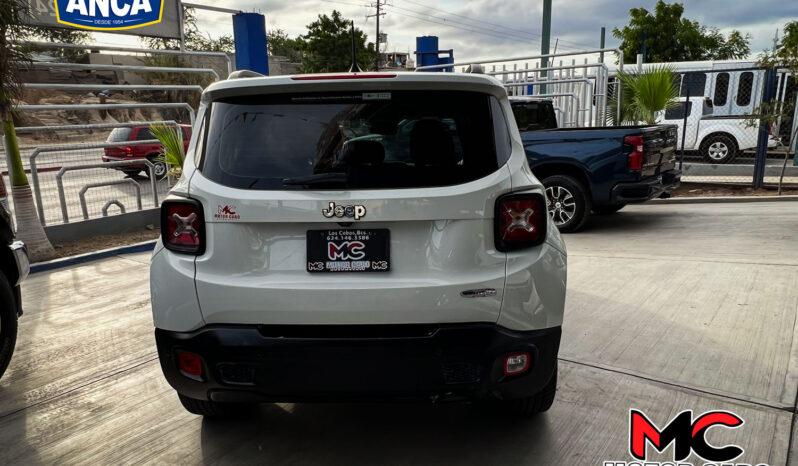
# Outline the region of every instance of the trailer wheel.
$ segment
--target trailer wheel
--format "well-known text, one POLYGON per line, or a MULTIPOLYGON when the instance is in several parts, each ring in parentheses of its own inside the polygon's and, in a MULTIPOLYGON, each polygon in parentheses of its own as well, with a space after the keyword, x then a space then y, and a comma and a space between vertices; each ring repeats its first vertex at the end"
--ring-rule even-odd
POLYGON ((715 135, 707 138, 701 143, 700 151, 706 161, 713 164, 723 164, 728 163, 738 155, 739 149, 737 144, 732 137, 724 135, 715 135))
POLYGON ((542 180, 546 193, 548 211, 551 219, 561 232, 565 233, 579 231, 584 225, 591 210, 591 199, 586 189, 579 181, 572 177, 564 175, 553 175, 542 180))

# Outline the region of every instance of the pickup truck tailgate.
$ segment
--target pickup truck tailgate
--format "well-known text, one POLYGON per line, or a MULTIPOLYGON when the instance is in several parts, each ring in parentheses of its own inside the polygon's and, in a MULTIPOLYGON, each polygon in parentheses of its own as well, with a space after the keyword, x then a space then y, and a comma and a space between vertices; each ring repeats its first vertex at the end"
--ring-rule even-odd
POLYGON ((646 178, 660 175, 662 173, 676 168, 676 154, 677 126, 657 126, 646 130, 642 134, 644 142, 644 151, 643 166, 641 172, 641 178, 646 178))

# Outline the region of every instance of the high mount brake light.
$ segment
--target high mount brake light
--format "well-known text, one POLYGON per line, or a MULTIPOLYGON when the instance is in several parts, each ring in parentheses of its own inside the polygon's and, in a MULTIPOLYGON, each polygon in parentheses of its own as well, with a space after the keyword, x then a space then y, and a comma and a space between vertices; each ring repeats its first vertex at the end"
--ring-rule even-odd
POLYGON ((348 74, 327 74, 307 75, 295 76, 290 79, 298 81, 321 80, 336 80, 359 79, 387 79, 394 78, 398 75, 389 73, 352 73, 348 74))
POLYGON ((628 136, 624 138, 624 143, 633 147, 632 152, 628 155, 627 166, 628 170, 641 170, 643 166, 644 152, 644 141, 643 136, 628 136))
POLYGON ((497 200, 495 210, 495 243, 498 250, 503 252, 535 246, 544 242, 546 235, 546 224, 548 216, 544 196, 534 193, 526 194, 512 194, 501 197, 497 200))
POLYGON ((204 253, 205 245, 205 224, 202 206, 198 201, 191 199, 182 199, 178 200, 165 200, 161 207, 161 223, 163 244, 167 249, 178 253, 200 255, 204 253))

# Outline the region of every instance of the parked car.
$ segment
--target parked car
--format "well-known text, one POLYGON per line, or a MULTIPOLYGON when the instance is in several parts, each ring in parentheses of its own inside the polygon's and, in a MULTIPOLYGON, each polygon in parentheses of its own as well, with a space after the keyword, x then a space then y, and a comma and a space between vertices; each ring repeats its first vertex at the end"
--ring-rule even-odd
POLYGON ((28 275, 30 268, 27 251, 23 243, 15 240, 14 229, 11 214, 8 208, 7 194, 2 177, 0 177, 0 376, 1 378, 9 364, 14 351, 17 336, 18 324, 18 319, 22 314, 22 306, 20 284, 28 275))
POLYGON ((150 271, 155 336, 163 373, 188 411, 207 416, 228 415, 259 402, 401 399, 444 400, 490 400, 528 415, 547 410, 554 401, 566 279, 566 246, 546 215, 544 187, 530 172, 504 87, 494 77, 440 73, 349 73, 337 75, 287 76, 232 79, 210 85, 203 93, 197 132, 206 136, 187 154, 183 176, 161 208, 163 234, 155 248, 150 271))
MULTIPOLYGON (((135 126, 133 127, 122 127, 114 128, 109 135, 106 142, 112 143, 134 141, 141 141, 154 140, 153 144, 133 145, 121 145, 117 147, 108 147, 104 149, 103 162, 112 162, 142 159, 150 160, 154 165, 154 173, 157 179, 161 179, 167 174, 168 168, 165 162, 155 160, 163 154, 163 147, 153 135, 149 126, 135 126)), ((143 171, 148 174, 147 166, 135 164, 116 168, 131 177, 137 176, 143 171)), ((187 150, 191 134, 191 127, 187 125, 180 125, 183 133, 184 150, 187 150)))
MULTIPOLYGON (((681 141, 683 133, 685 134, 685 151, 699 151, 705 161, 715 164, 729 163, 744 150, 754 149, 758 146, 759 124, 752 125, 746 118, 739 116, 714 116, 712 99, 705 97, 696 97, 688 100, 680 97, 678 106, 667 110, 660 115, 660 123, 677 125, 677 148, 681 148, 681 141), (686 133, 684 129, 684 121, 685 111, 687 115, 686 133)), ((768 148, 774 148, 780 143, 776 136, 770 135, 768 141, 768 148)))
POLYGON ((602 127, 557 129, 554 109, 550 99, 534 99, 525 98, 512 100, 512 107, 521 135, 530 167, 546 188, 549 213, 555 225, 563 232, 576 232, 584 226, 591 212, 598 214, 612 214, 630 203, 639 203, 663 196, 680 185, 681 173, 676 167, 675 149, 676 145, 676 127, 671 125, 602 127))

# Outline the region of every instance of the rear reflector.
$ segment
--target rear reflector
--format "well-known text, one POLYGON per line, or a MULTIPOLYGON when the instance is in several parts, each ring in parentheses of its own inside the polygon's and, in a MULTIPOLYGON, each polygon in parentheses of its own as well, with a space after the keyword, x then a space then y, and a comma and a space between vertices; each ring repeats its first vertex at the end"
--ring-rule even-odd
POLYGON ((180 371, 185 375, 190 376, 193 378, 201 378, 203 373, 203 368, 202 359, 197 354, 186 352, 178 352, 178 363, 180 371))
POLYGON ((315 80, 336 80, 359 79, 387 79, 394 78, 398 75, 387 73, 350 73, 346 74, 323 74, 305 75, 295 76, 290 79, 300 81, 315 80))
POLYGON ((169 250, 180 253, 197 255, 201 255, 204 251, 205 225, 202 206, 198 201, 191 199, 181 199, 179 200, 165 200, 161 207, 161 219, 162 239, 165 247, 169 250))
POLYGON ((624 142, 626 144, 632 146, 632 151, 628 156, 627 166, 629 170, 641 170, 643 166, 644 152, 644 142, 643 137, 638 135, 639 136, 629 136, 625 137, 624 142))
POLYGON ((528 370, 530 366, 530 357, 529 353, 524 352, 522 353, 517 353, 509 355, 505 358, 504 367, 504 374, 508 376, 520 374, 528 370))
POLYGON ((545 240, 547 215, 545 198, 539 194, 530 193, 528 194, 512 194, 499 198, 496 204, 495 221, 495 241, 498 251, 507 251, 531 247, 540 244, 545 240))

